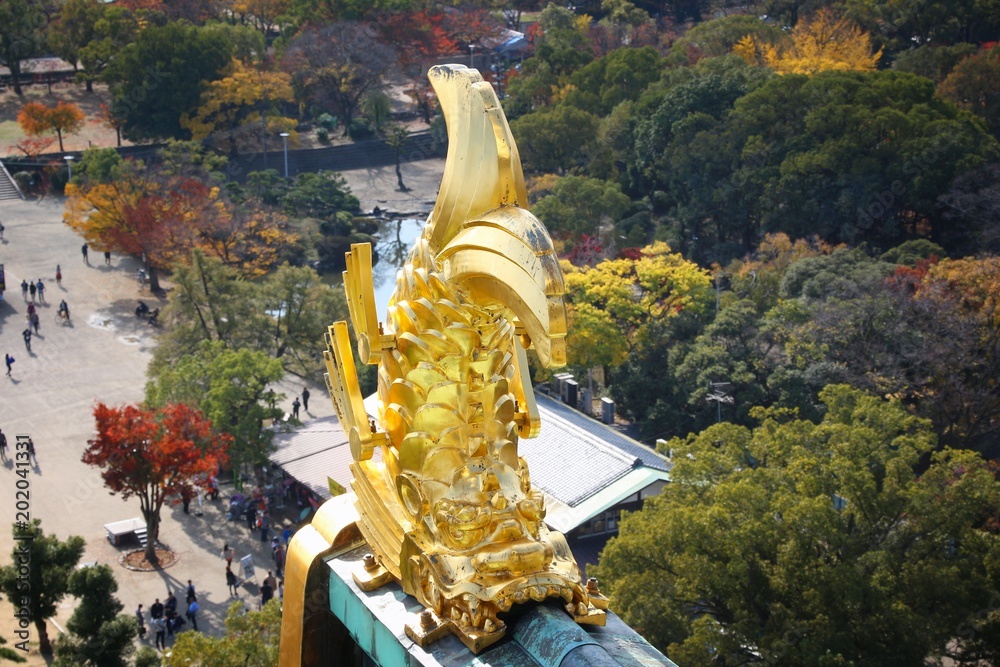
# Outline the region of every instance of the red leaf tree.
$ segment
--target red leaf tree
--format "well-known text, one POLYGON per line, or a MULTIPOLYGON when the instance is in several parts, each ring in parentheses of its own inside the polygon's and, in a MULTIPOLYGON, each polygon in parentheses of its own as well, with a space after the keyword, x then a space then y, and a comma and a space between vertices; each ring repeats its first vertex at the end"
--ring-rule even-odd
POLYGON ((101 468, 105 485, 125 500, 135 496, 139 498, 143 517, 147 525, 146 559, 153 563, 158 563, 155 551, 159 529, 161 508, 168 499, 193 495, 196 486, 205 484, 208 474, 216 469, 225 459, 232 440, 230 436, 213 432, 211 422, 196 410, 184 404, 170 404, 154 411, 131 405, 113 407, 100 403, 94 408, 97 436, 89 441, 82 458, 83 462, 101 468))

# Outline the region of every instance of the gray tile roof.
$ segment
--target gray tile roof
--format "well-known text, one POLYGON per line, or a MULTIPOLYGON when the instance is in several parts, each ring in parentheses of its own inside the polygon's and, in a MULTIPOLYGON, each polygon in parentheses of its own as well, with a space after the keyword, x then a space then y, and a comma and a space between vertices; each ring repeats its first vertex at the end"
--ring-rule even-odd
MULTIPOLYGON (((350 489, 353 475, 349 467, 352 460, 348 439, 336 417, 330 416, 310 420, 296 430, 284 433, 276 433, 273 441, 277 448, 269 457, 270 461, 324 499, 331 498, 327 477, 332 478, 346 489, 350 489)), ((376 451, 375 458, 380 458, 380 452, 376 451)))
MULTIPOLYGON (((536 394, 542 427, 538 438, 519 440, 519 453, 528 463, 532 484, 567 506, 576 507, 641 466, 665 472, 670 470, 668 461, 651 449, 545 395, 536 394)), ((311 420, 295 431, 275 434, 276 451, 269 457, 272 462, 325 498, 329 497, 327 475, 349 490, 352 477, 350 469, 351 457, 348 440, 335 416, 311 420)), ((369 411, 378 404, 370 397, 365 401, 369 411)))
POLYGON ((623 477, 636 467, 644 466, 664 471, 668 470, 667 461, 652 450, 622 435, 600 423, 544 395, 536 394, 541 421, 541 431, 537 438, 519 440, 518 452, 528 463, 532 484, 571 507, 575 507, 623 477))

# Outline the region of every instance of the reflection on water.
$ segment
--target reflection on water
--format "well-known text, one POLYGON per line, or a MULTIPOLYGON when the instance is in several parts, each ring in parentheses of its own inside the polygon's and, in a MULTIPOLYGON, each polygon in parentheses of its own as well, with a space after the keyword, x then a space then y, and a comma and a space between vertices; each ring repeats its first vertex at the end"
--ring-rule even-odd
MULTIPOLYGON (((402 267, 416 239, 423 228, 424 220, 408 218, 395 220, 384 220, 380 222, 375 249, 378 256, 378 261, 373 270, 373 279, 378 317, 380 321, 384 321, 389 300, 395 288, 395 280, 398 269, 402 267)), ((343 285, 340 273, 323 276, 332 284, 343 285)))

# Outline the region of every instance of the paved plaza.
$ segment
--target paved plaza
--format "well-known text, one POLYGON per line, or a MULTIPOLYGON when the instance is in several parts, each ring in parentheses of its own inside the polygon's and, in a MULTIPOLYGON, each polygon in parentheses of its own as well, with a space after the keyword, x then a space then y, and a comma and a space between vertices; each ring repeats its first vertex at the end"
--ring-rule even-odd
MULTIPOLYGON (((199 591, 199 628, 217 635, 232 599, 227 593, 221 549, 228 542, 240 557, 253 554, 259 580, 272 565, 269 546, 250 534, 244 522, 226 522, 225 515, 232 486, 223 484, 219 502, 205 502, 203 516, 195 516, 196 502, 186 516, 179 505, 163 509, 160 542, 178 554, 178 562, 164 571, 144 573, 130 571, 118 564, 125 551, 109 544, 103 524, 140 516, 138 499, 124 501, 108 493, 97 470, 79 460, 94 427, 92 411, 96 401, 117 405, 142 401, 146 369, 155 343, 154 330, 133 315, 138 298, 161 309, 166 303, 139 289, 134 277, 140 263, 134 258, 113 254, 110 265, 105 265, 103 254, 91 250, 87 264, 81 254, 82 240, 62 222, 63 198, 48 198, 42 201, 0 201, 0 220, 6 229, 0 248, 0 261, 5 267, 7 288, 0 310, 0 353, 10 353, 16 358, 11 378, 0 378, 0 426, 12 445, 17 434, 29 434, 36 444, 38 462, 31 477, 31 517, 41 519, 43 530, 63 538, 78 534, 87 542, 83 561, 112 565, 120 586, 118 596, 130 613, 141 603, 146 607, 172 589, 180 599, 189 578, 199 591), (21 280, 45 282, 45 303, 39 306, 40 332, 27 352, 22 338, 28 305, 20 294, 21 280), (72 326, 56 324, 56 310, 61 299, 67 300, 72 316, 72 326), (61 265, 62 286, 55 282, 56 266, 61 265)), ((365 207, 392 201, 393 210, 412 212, 427 211, 439 184, 443 160, 413 168, 412 192, 404 195, 380 188, 396 182, 392 169, 345 174, 365 207)), ((13 543, 9 527, 14 521, 14 470, 10 461, 0 471, 0 529, 0 563, 8 564, 13 543)), ((313 386, 309 413, 301 413, 303 420, 334 414, 323 387, 313 386)), ((282 406, 288 411, 302 384, 299 378, 289 377, 277 389, 287 396, 282 406)), ((64 628, 76 600, 67 597, 54 620, 64 628)), ((11 640, 10 607, 4 603, 0 634, 11 640)), ((255 599, 256 587, 240 589, 244 600, 255 599)))

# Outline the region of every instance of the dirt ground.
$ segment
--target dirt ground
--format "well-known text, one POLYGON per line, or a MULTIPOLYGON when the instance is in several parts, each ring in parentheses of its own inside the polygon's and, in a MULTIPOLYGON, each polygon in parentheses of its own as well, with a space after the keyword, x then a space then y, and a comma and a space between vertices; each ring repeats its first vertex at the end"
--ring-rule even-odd
MULTIPOLYGON (((14 610, 10 602, 4 598, 0 603, 0 636, 7 640, 6 647, 15 650, 20 655, 26 659, 25 667, 42 667, 47 665, 51 662, 51 658, 48 660, 39 653, 36 635, 33 625, 30 629, 31 640, 28 645, 29 653, 23 653, 14 646, 20 641, 15 633, 18 629, 18 621, 14 614, 14 610)), ((49 622, 48 628, 49 641, 54 641, 60 631, 49 622)), ((3 664, 15 664, 6 662, 3 664)))
MULTIPOLYGON (((59 100, 77 104, 86 115, 86 121, 80 133, 64 136, 63 142, 65 151, 80 151, 90 147, 112 147, 116 145, 116 135, 113 129, 105 127, 99 118, 100 104, 109 102, 109 95, 105 86, 95 86, 94 92, 88 93, 83 85, 67 83, 60 83, 51 85, 51 93, 45 85, 36 85, 28 86, 23 89, 24 97, 20 98, 9 89, 0 94, 0 154, 5 156, 24 155, 16 147, 16 143, 26 138, 17 121, 18 110, 27 102, 37 102, 53 107, 59 100)), ((53 144, 44 152, 58 152, 58 142, 53 134, 53 144)), ((123 145, 129 145, 128 141, 123 141, 123 145)))
MULTIPOLYGON (((17 121, 17 113, 26 102, 38 102, 48 106, 53 106, 60 101, 76 103, 86 115, 86 121, 80 132, 63 137, 64 151, 81 151, 91 147, 113 147, 117 145, 116 131, 104 125, 100 118, 101 105, 110 102, 110 95, 105 84, 95 84, 93 92, 87 92, 84 85, 73 83, 55 83, 50 86, 42 85, 32 85, 23 87, 24 97, 20 98, 9 88, 0 93, 0 157, 24 155, 15 145, 26 138, 17 121)), ((387 88, 387 93, 392 101, 393 113, 411 115, 412 103, 405 93, 408 82, 401 80, 392 82, 387 88)), ((297 134, 297 142, 288 144, 290 148, 305 149, 347 143, 351 140, 342 136, 342 131, 332 132, 327 143, 320 143, 313 131, 297 134)), ((412 132, 428 129, 427 125, 418 119, 404 123, 412 132)), ((58 139, 51 134, 52 144, 42 152, 55 153, 59 151, 58 139)), ((123 139, 122 146, 133 145, 128 141, 123 139)))

